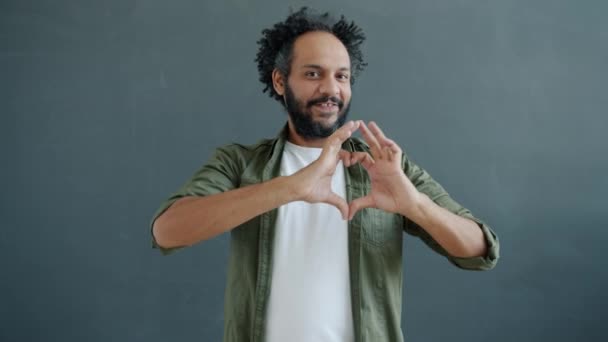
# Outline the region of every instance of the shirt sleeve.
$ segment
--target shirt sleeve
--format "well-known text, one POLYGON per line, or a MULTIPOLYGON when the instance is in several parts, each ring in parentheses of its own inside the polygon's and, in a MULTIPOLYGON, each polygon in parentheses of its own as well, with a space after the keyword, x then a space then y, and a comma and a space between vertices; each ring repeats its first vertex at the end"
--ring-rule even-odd
POLYGON ((411 235, 419 237, 424 243, 436 252, 446 257, 451 263, 460 268, 470 270, 491 270, 496 264, 499 257, 499 241, 497 236, 490 227, 481 220, 477 218, 467 209, 462 206, 450 197, 440 184, 435 181, 426 171, 415 164, 404 154, 402 160, 404 172, 420 192, 424 193, 437 204, 455 214, 469 219, 477 223, 483 233, 487 247, 487 253, 483 256, 463 258, 450 255, 440 244, 436 242, 426 230, 407 218, 404 221, 404 230, 411 235))
POLYGON ((234 189, 238 186, 240 179, 242 160, 242 155, 238 153, 238 147, 234 144, 229 146, 218 148, 208 162, 199 169, 191 178, 166 200, 162 203, 154 215, 150 223, 150 229, 152 241, 152 247, 160 250, 163 255, 167 255, 186 246, 166 248, 159 245, 154 236, 152 228, 155 220, 165 212, 174 203, 181 198, 191 196, 205 196, 219 193, 234 189))

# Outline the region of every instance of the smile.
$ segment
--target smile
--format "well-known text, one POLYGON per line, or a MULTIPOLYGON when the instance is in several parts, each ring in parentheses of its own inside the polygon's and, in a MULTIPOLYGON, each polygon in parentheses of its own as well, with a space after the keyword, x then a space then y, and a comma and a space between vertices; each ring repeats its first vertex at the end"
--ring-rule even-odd
POLYGON ((331 102, 323 102, 325 103, 320 103, 315 105, 315 106, 320 107, 324 109, 331 109, 338 106, 336 105, 338 104, 331 102))

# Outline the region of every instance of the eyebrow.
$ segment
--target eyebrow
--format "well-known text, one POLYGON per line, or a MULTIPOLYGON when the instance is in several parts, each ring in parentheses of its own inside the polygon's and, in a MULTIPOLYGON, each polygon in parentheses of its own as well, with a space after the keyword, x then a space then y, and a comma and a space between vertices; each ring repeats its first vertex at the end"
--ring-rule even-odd
MULTIPOLYGON (((310 68, 320 70, 324 69, 319 65, 315 64, 307 64, 305 65, 304 65, 300 68, 310 68)), ((343 67, 339 68, 339 71, 350 71, 350 68, 346 67, 343 67)))

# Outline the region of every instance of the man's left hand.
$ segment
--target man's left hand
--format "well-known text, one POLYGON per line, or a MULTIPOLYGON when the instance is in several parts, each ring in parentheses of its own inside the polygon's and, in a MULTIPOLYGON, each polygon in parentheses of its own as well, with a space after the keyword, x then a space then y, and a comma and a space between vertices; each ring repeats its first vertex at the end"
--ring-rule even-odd
POLYGON ((344 158, 343 162, 346 167, 359 163, 367 170, 371 181, 371 192, 367 195, 354 200, 349 205, 349 220, 353 218, 357 211, 366 208, 376 208, 406 216, 415 213, 420 200, 421 195, 404 173, 401 166, 402 149, 392 140, 387 138, 377 124, 370 122, 369 127, 361 120, 360 129, 363 137, 370 148, 370 152, 352 152, 350 158, 344 158))

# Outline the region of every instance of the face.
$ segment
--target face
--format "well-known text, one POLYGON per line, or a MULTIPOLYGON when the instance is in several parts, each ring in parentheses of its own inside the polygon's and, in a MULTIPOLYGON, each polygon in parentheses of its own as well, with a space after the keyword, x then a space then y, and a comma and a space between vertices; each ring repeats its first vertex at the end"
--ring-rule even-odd
POLYGON ((324 32, 310 32, 301 36, 294 42, 292 62, 289 77, 285 80, 276 70, 275 90, 284 97, 286 108, 289 114, 290 123, 298 135, 307 140, 312 140, 326 137, 330 135, 346 121, 351 97, 350 78, 350 59, 347 51, 343 44, 332 34, 324 32))
POLYGON ((316 139, 330 136, 333 132, 343 125, 347 118, 349 107, 348 103, 345 105, 343 101, 337 97, 333 96, 324 96, 307 101, 297 98, 288 83, 286 85, 284 98, 286 107, 291 121, 298 135, 305 139, 316 139), (315 119, 313 110, 317 109, 323 113, 320 119, 315 119), (333 124, 329 121, 324 119, 335 115, 337 110, 337 120, 334 120, 333 124))

